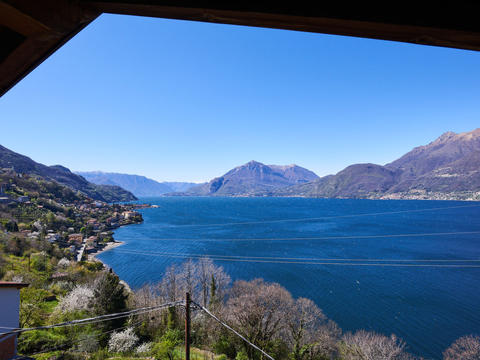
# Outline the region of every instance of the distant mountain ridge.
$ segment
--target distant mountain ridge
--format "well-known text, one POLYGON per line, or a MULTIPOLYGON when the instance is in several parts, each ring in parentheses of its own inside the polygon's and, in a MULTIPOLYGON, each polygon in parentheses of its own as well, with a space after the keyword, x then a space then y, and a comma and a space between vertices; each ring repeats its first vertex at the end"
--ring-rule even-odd
POLYGON ((297 165, 267 165, 253 160, 235 168, 205 184, 199 184, 176 182, 165 182, 161 183, 143 176, 100 172, 80 172, 85 178, 60 165, 48 166, 37 163, 25 156, 16 153, 0 145, 0 168, 14 168, 17 172, 35 174, 68 186, 98 200, 110 201, 127 201, 136 199, 134 195, 123 188, 130 190, 138 196, 156 196, 161 195, 184 196, 288 196, 334 198, 403 199, 480 200, 480 129, 462 133, 447 132, 427 145, 417 147, 393 162, 383 165, 368 163, 351 165, 334 175, 330 175, 319 178, 315 173, 297 165))
POLYGON ((231 170, 222 176, 214 179, 207 183, 192 188, 182 193, 176 193, 170 195, 199 196, 250 196, 262 191, 267 191, 297 184, 306 183, 318 179, 317 175, 311 171, 293 164, 284 166, 274 165, 268 165, 255 161, 251 161, 231 170))
POLYGON ((415 148, 400 158, 384 166, 373 164, 357 164, 349 166, 335 175, 326 176, 309 183, 289 187, 256 194, 260 196, 291 196, 349 198, 409 199, 441 199, 480 200, 480 128, 469 132, 461 133, 447 132, 429 144, 415 148))
POLYGON ((0 168, 12 168, 18 173, 24 173, 39 176, 48 180, 52 180, 69 187, 74 190, 77 190, 93 199, 109 202, 122 201, 127 201, 138 200, 133 194, 117 186, 105 185, 97 185, 89 182, 81 176, 73 173, 67 168, 61 165, 47 166, 36 162, 26 156, 19 154, 0 145, 0 168))
POLYGON ((160 196, 167 193, 182 191, 186 191, 193 186, 199 185, 197 183, 181 182, 158 182, 145 176, 117 173, 94 171, 88 172, 74 172, 77 174, 82 176, 89 181, 95 184, 102 185, 114 185, 119 186, 131 192, 137 197, 160 196))

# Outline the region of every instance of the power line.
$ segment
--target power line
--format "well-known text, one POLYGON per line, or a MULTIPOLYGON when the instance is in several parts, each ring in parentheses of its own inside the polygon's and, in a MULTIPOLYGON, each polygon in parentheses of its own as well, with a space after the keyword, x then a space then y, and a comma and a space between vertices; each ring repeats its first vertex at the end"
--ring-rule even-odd
POLYGON ((142 255, 158 257, 162 257, 192 259, 202 259, 208 257, 215 261, 237 262, 260 263, 283 264, 314 265, 324 265, 347 266, 362 266, 366 267, 370 266, 387 267, 417 267, 454 268, 480 268, 480 265, 464 264, 435 264, 431 263, 427 264, 417 264, 395 263, 393 259, 391 263, 379 263, 371 262, 373 263, 346 262, 334 261, 335 259, 331 261, 301 261, 279 260, 270 260, 254 259, 250 258, 246 259, 240 258, 233 258, 218 256, 211 256, 203 255, 201 256, 190 254, 173 255, 168 253, 160 253, 138 252, 122 250, 116 250, 121 253, 128 253, 136 255, 142 255))
POLYGON ((207 309, 204 307, 193 301, 192 302, 194 305, 202 310, 211 317, 223 326, 235 334, 252 347, 259 351, 269 359, 272 360, 276 360, 259 347, 251 342, 234 329, 224 322, 222 321, 207 309))
POLYGON ((193 256, 203 258, 210 258, 214 257, 223 258, 255 259, 274 260, 287 260, 310 261, 360 261, 397 262, 480 262, 480 259, 391 259, 347 258, 310 258, 288 257, 276 257, 270 256, 266 257, 254 256, 227 255, 209 254, 192 254, 161 252, 155 252, 136 250, 122 250, 123 252, 144 254, 145 253, 155 255, 154 254, 180 256, 193 256))
POLYGON ((21 328, 4 333, 0 333, 0 336, 21 333, 35 330, 39 330, 55 328, 59 327, 72 326, 84 324, 90 324, 105 321, 112 320, 125 317, 132 315, 136 315, 165 308, 176 306, 183 304, 183 301, 175 301, 156 306, 148 307, 141 308, 119 313, 107 314, 94 317, 75 320, 59 323, 51 325, 40 326, 31 328, 21 328))
POLYGON ((453 206, 433 208, 416 209, 408 210, 404 210, 385 212, 358 214, 345 215, 331 216, 315 217, 309 218, 287 219, 267 220, 256 221, 238 222, 222 223, 204 224, 186 224, 163 226, 166 227, 202 227, 239 225, 260 224, 270 223, 287 222, 310 221, 330 219, 372 216, 384 215, 393 214, 410 213, 432 211, 444 210, 448 209, 469 208, 480 207, 480 205, 461 205, 457 206, 453 206))
POLYGON ((231 242, 238 241, 290 241, 313 240, 330 240, 353 239, 364 239, 387 238, 416 237, 427 236, 425 237, 437 236, 466 235, 480 234, 480 231, 466 231, 464 232, 449 232, 427 233, 394 234, 380 235, 360 235, 338 236, 312 237, 303 237, 281 238, 207 238, 209 239, 200 238, 135 238, 135 240, 144 240, 167 241, 211 241, 216 242, 227 241, 231 242))

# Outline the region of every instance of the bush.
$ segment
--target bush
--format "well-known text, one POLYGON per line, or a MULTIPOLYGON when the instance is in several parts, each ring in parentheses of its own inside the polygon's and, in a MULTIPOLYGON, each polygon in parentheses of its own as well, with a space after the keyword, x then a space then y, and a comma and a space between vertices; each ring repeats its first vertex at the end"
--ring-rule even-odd
POLYGON ((85 337, 84 337, 82 341, 78 343, 78 351, 85 353, 92 353, 96 352, 99 348, 99 343, 97 338, 94 333, 94 335, 90 334, 85 337))
POLYGON ((43 289, 38 289, 31 286, 21 289, 20 294, 21 301, 20 302, 20 327, 31 327, 41 325, 47 315, 44 304, 45 304, 45 298, 51 294, 49 292, 43 289))
POLYGON ((101 349, 99 350, 93 354, 91 354, 90 360, 104 360, 109 358, 109 354, 107 349, 101 349))
POLYGON ((354 334, 348 333, 343 336, 340 351, 342 355, 342 359, 348 360, 367 359, 378 359, 405 360, 411 358, 405 351, 406 344, 400 339, 393 334, 389 337, 374 332, 370 332, 363 330, 359 330, 354 334))
POLYGON ((152 349, 152 343, 142 343, 142 344, 138 346, 135 350, 135 353, 139 355, 143 355, 149 353, 152 349))
POLYGON ((86 261, 81 263, 85 266, 86 270, 87 269, 90 271, 95 272, 100 271, 104 269, 104 266, 102 262, 98 261, 86 261))
POLYGON ((249 360, 247 355, 243 350, 239 352, 238 352, 236 356, 235 360, 249 360))
POLYGON ((121 332, 115 332, 112 334, 108 343, 108 348, 110 352, 119 352, 123 353, 131 351, 139 339, 135 334, 132 328, 128 328, 121 332))
POLYGON ((35 331, 27 332, 22 334, 19 338, 18 343, 18 350, 20 353, 27 354, 36 352, 60 346, 64 344, 66 340, 64 336, 58 334, 50 330, 37 330, 35 331))
POLYGON ((176 329, 172 330, 168 330, 162 337, 160 342, 154 345, 152 352, 155 358, 162 359, 173 359, 176 346, 182 343, 182 340, 180 331, 176 329))
POLYGON ((70 312, 74 311, 87 310, 90 308, 91 302, 94 297, 94 290, 86 285, 77 285, 73 290, 60 300, 58 307, 62 312, 70 312))
POLYGON ((229 356, 227 357, 234 358, 236 354, 236 351, 234 343, 230 338, 224 335, 221 335, 219 339, 214 343, 213 348, 216 354, 225 354, 229 356))
POLYGON ((480 359, 480 337, 478 336, 468 335, 470 336, 465 336, 458 339, 443 353, 444 360, 455 360, 459 359, 466 360, 476 360, 480 359))
POLYGON ((67 258, 63 258, 57 263, 57 267, 61 269, 65 269, 69 267, 70 266, 70 262, 67 258))
POLYGON ((47 255, 43 252, 35 254, 31 254, 31 264, 32 268, 38 271, 46 271, 47 269, 47 255))

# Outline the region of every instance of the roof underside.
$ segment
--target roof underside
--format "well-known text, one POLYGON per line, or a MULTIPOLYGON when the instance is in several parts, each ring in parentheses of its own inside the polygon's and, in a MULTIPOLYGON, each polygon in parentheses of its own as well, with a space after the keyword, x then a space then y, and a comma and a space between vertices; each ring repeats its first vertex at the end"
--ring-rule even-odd
POLYGON ((193 4, 181 1, 141 0, 110 0, 102 1, 78 0, 0 0, 0 97, 56 50, 103 12, 113 13, 242 25, 303 31, 371 38, 480 51, 480 23, 476 14, 475 2, 459 1, 444 7, 436 6, 426 10, 418 8, 418 3, 408 2, 395 3, 385 2, 381 5, 372 3, 358 2, 352 4, 340 2, 320 3, 292 2, 282 6, 277 2, 273 5, 267 5, 234 1, 217 4, 213 2, 198 1, 193 4))
POLYGON ((0 281, 0 288, 15 288, 19 289, 25 287, 26 287, 30 284, 25 283, 13 282, 0 281))

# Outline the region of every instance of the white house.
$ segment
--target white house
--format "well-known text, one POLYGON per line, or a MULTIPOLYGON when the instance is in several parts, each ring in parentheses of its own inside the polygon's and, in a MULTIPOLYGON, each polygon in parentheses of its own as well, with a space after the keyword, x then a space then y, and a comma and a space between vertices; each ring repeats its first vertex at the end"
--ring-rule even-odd
POLYGON ((1 335, 1 333, 8 332, 15 328, 19 327, 20 294, 20 289, 29 285, 28 284, 13 282, 8 282, 0 281, 0 355, 0 360, 6 360, 11 359, 16 356, 17 337, 15 334, 5 335, 1 335))

